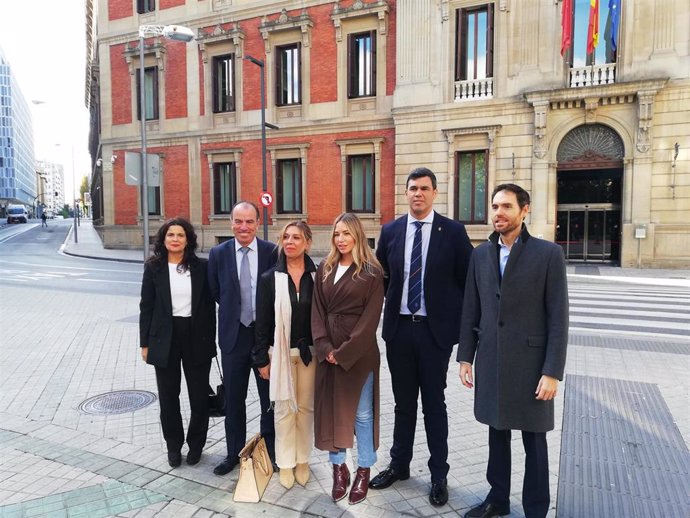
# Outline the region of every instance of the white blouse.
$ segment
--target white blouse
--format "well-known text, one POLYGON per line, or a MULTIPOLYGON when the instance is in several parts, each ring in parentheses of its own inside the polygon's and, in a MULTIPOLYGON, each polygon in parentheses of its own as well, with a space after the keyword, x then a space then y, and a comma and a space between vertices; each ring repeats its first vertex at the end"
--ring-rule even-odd
POLYGON ((349 268, 350 266, 351 265, 344 266, 339 264, 336 271, 334 279, 334 284, 338 282, 339 280, 349 268))
POLYGON ((180 317, 191 317, 192 311, 192 296, 191 275, 189 270, 182 273, 177 271, 177 264, 168 263, 170 283, 170 290, 173 312, 173 316, 180 317))

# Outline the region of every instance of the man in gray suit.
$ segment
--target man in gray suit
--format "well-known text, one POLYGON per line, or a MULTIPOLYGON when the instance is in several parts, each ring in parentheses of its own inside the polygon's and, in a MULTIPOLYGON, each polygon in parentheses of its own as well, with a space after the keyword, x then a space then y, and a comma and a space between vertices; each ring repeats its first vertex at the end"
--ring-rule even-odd
POLYGON ((523 222, 529 211, 530 197, 524 189, 514 184, 501 184, 492 193, 492 222, 495 230, 488 241, 473 250, 466 286, 457 359, 460 363, 460 378, 463 385, 471 389, 476 382, 474 411, 477 421, 489 425, 489 458, 486 476, 491 488, 484 502, 467 513, 466 518, 485 518, 509 514, 511 466, 510 438, 511 430, 521 430, 526 457, 522 499, 526 518, 546 516, 550 504, 546 432, 554 428, 554 398, 564 372, 568 333, 568 296, 564 257, 561 246, 530 236, 523 222))

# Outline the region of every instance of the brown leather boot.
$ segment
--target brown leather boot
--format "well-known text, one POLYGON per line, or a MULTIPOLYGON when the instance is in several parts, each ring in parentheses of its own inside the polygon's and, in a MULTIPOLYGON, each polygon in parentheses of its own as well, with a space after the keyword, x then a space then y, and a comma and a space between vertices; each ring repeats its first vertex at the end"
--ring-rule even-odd
POLYGON ((370 468, 364 468, 358 467, 349 495, 349 503, 353 505, 361 502, 366 499, 368 489, 370 474, 370 468))
POLYGON ((344 498, 350 483, 350 473, 347 465, 344 463, 340 465, 333 464, 333 479, 332 498, 334 502, 336 502, 344 498))

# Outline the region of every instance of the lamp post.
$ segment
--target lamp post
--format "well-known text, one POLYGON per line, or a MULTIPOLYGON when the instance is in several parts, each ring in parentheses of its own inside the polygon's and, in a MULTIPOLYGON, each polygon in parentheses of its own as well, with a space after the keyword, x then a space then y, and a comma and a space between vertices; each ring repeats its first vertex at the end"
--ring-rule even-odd
POLYGON ((146 111, 146 99, 144 53, 144 37, 149 36, 161 36, 173 41, 190 42, 195 38, 192 30, 184 26, 170 25, 140 25, 139 30, 139 51, 140 105, 141 141, 141 176, 140 180, 141 190, 141 200, 143 231, 143 250, 144 262, 149 256, 148 189, 147 160, 146 111))
MULTIPOLYGON (((78 213, 78 208, 77 204, 78 198, 77 194, 78 192, 78 187, 76 181, 76 174, 74 152, 74 145, 72 142, 71 147, 71 157, 72 171, 73 193, 73 216, 74 222, 73 226, 74 232, 74 242, 78 244, 78 228, 79 224, 78 213)), ((61 146, 61 143, 56 143, 55 146, 61 146)))
MULTIPOLYGON (((260 67, 260 95, 261 119, 262 171, 262 188, 265 193, 267 189, 266 144, 266 127, 273 129, 279 129, 279 127, 265 121, 265 62, 248 55, 243 58, 260 67)), ((264 204, 262 209, 263 229, 263 239, 268 241, 268 227, 267 223, 268 215, 268 209, 264 204)))

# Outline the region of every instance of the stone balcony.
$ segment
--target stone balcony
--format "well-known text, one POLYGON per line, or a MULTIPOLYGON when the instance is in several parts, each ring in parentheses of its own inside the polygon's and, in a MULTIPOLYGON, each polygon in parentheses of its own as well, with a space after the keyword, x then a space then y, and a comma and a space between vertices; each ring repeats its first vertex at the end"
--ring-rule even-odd
POLYGON ((459 81, 454 82, 455 88, 455 92, 454 101, 457 102, 469 100, 493 98, 493 78, 476 79, 459 81))
POLYGON ((616 73, 616 63, 607 63, 609 64, 595 65, 578 68, 571 68, 569 82, 569 87, 574 88, 592 86, 597 86, 611 84, 615 83, 616 73))

